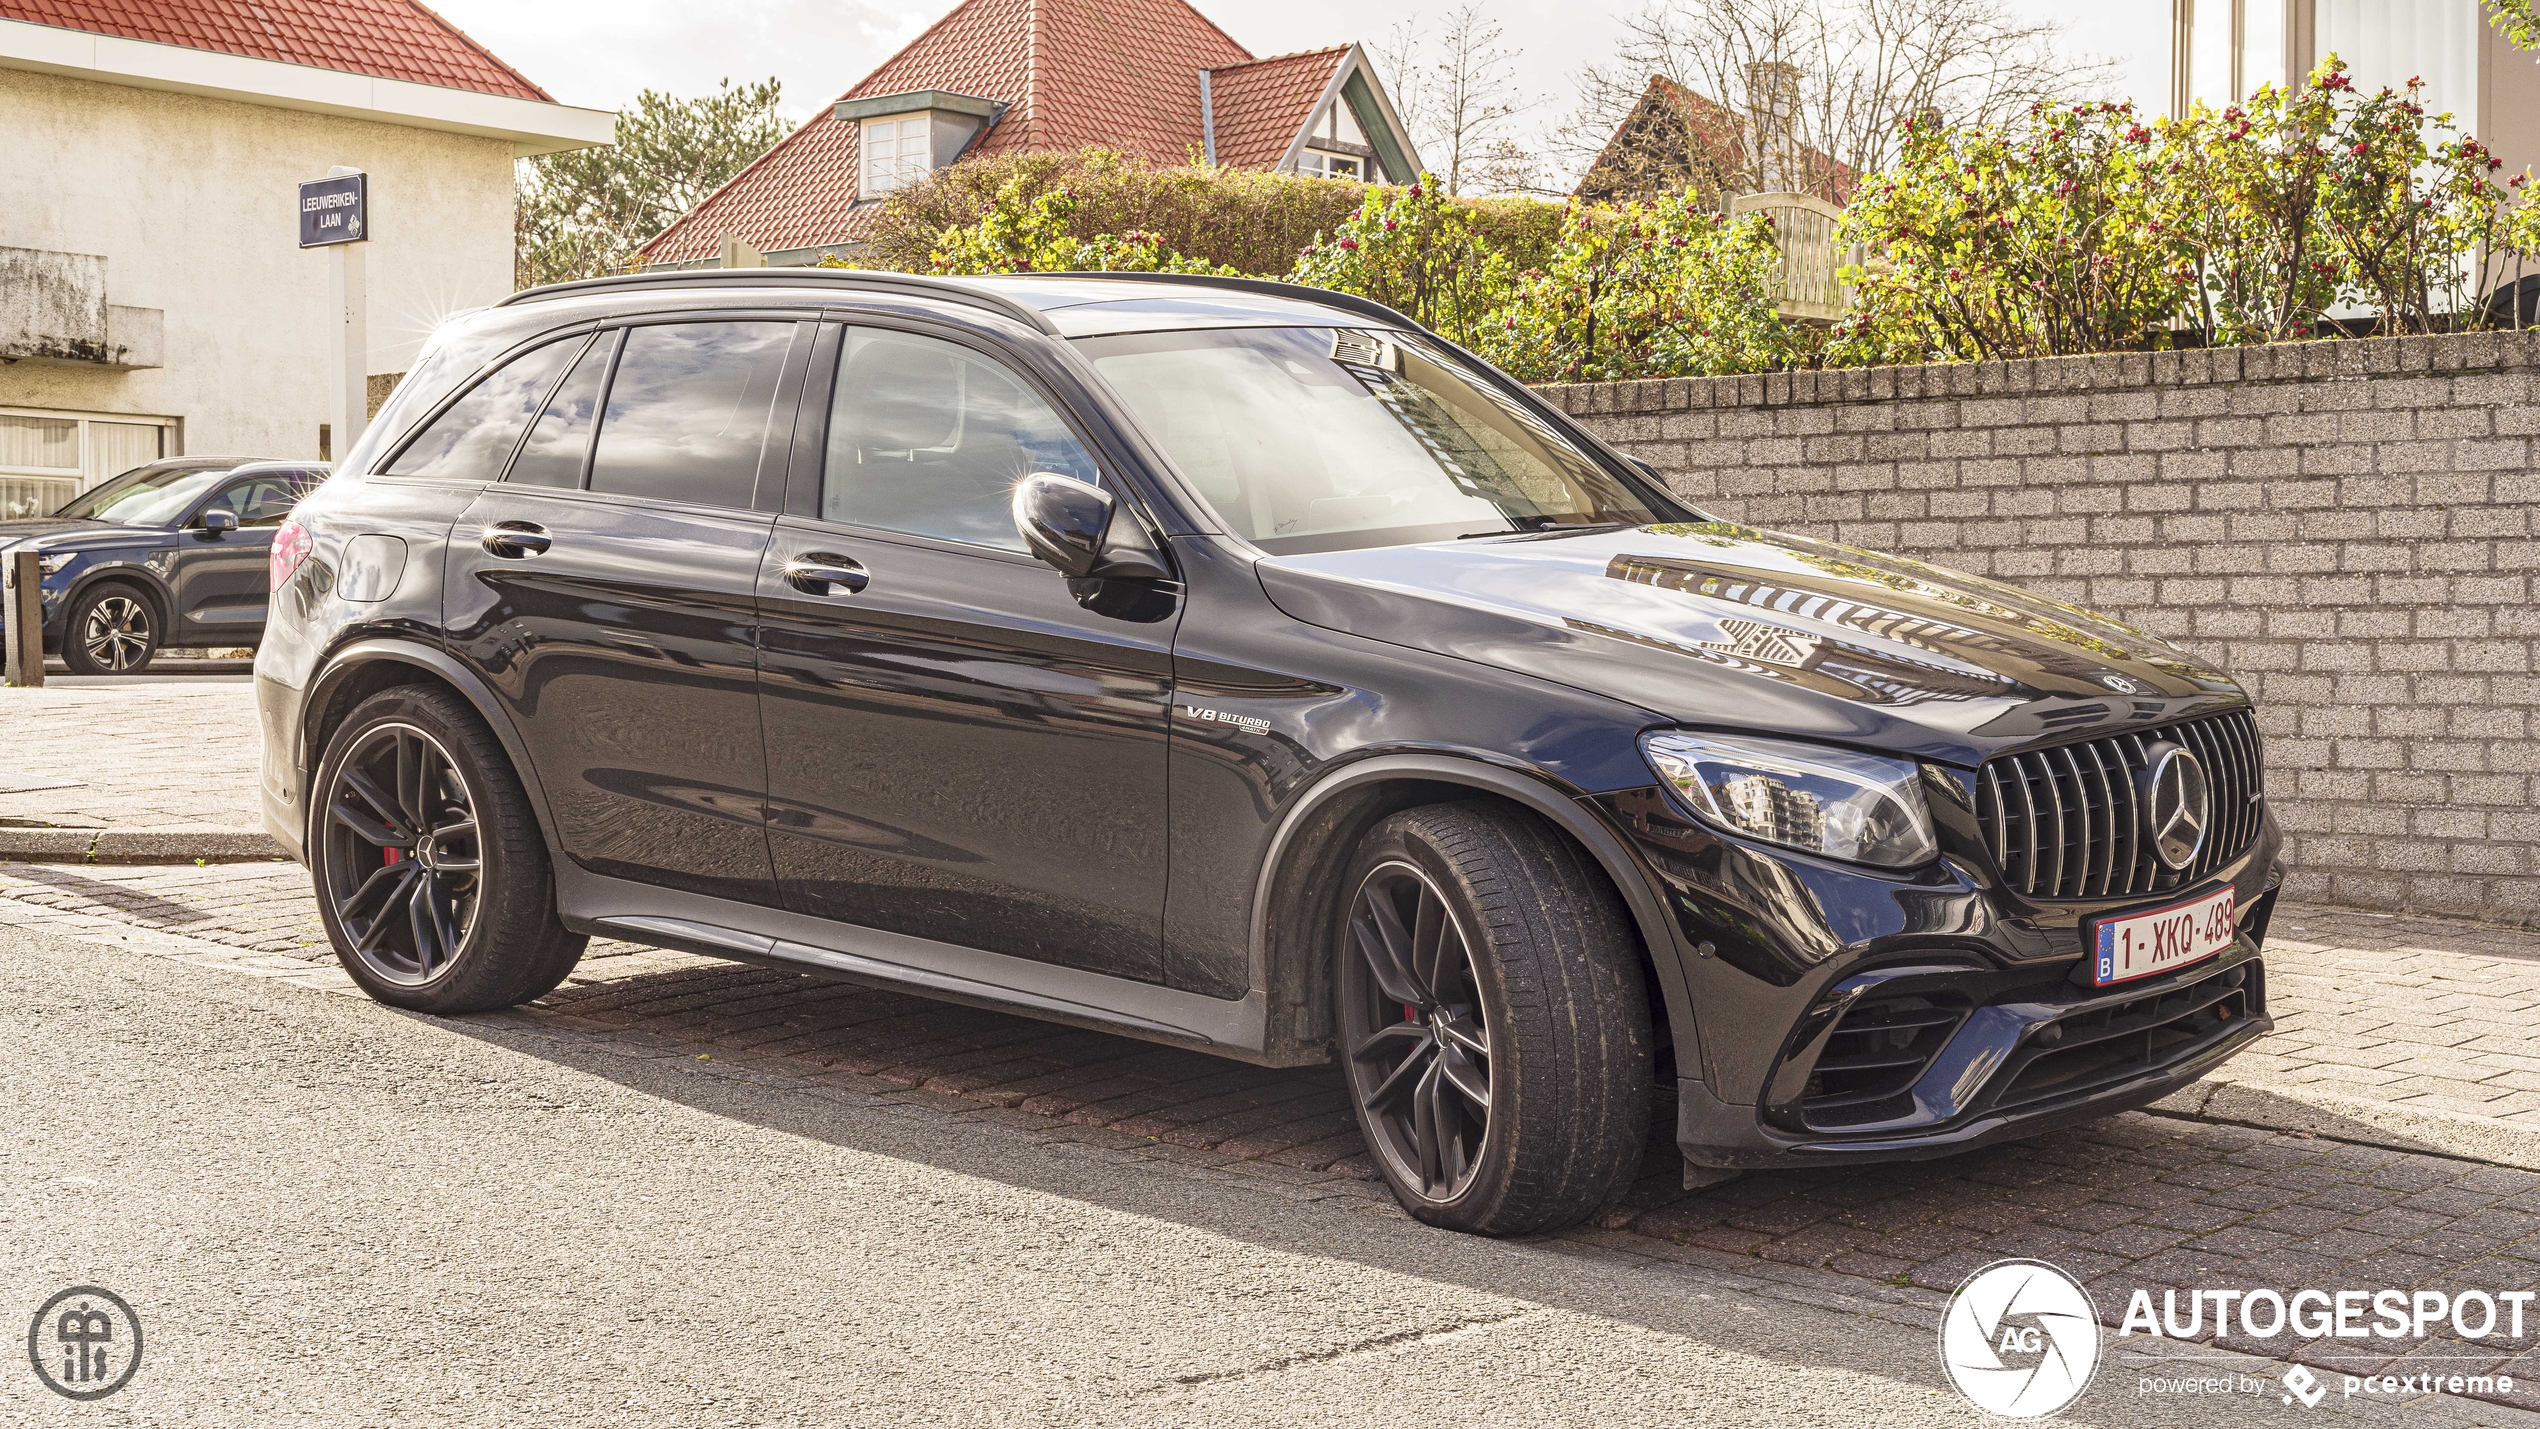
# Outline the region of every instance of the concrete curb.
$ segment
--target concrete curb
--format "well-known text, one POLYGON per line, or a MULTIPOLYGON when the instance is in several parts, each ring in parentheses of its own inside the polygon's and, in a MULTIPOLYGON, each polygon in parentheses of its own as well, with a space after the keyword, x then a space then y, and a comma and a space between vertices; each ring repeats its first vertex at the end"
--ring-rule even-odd
POLYGON ((0 860, 120 863, 169 863, 263 861, 289 858, 281 845, 265 832, 232 827, 179 825, 132 829, 0 827, 0 860))
POLYGON ((2540 1171, 2540 1128, 2488 1117, 2354 1097, 2314 1084, 2208 1079, 2152 1104, 2145 1109, 2276 1131, 2304 1132, 2334 1140, 2540 1171))

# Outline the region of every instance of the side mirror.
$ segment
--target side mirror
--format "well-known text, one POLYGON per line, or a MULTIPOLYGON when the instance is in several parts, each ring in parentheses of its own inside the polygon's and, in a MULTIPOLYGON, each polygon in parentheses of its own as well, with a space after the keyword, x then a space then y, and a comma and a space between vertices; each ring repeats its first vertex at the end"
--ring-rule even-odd
POLYGON ((1032 554, 1072 580, 1113 578, 1170 579, 1171 573, 1136 520, 1117 520, 1118 504, 1110 493, 1086 482, 1047 472, 1028 475, 1013 489, 1012 518, 1032 554))
POLYGON ((198 519, 198 527, 208 535, 218 538, 238 529, 240 524, 239 519, 235 512, 223 506, 213 506, 203 509, 198 519))

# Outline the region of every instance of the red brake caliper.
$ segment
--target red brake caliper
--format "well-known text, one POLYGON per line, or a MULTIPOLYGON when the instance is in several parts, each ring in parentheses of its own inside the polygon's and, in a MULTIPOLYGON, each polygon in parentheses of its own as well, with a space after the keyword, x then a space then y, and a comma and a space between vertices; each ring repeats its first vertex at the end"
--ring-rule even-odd
POLYGON ((400 851, 393 847, 383 849, 385 865, 394 865, 400 861, 400 851))

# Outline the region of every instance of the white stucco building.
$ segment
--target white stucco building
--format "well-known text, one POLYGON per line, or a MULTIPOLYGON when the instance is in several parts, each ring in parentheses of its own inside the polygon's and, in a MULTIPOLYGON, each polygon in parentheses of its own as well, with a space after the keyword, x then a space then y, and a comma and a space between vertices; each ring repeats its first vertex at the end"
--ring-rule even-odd
POLYGON ((345 165, 369 173, 369 374, 401 373, 437 319, 512 291, 515 158, 609 142, 614 115, 565 106, 412 0, 306 0, 284 7, 239 0, 0 0, 0 452, 0 516, 51 508, 84 486, 156 456, 195 452, 314 458, 330 411, 331 321, 327 251, 297 248, 296 185, 345 165))

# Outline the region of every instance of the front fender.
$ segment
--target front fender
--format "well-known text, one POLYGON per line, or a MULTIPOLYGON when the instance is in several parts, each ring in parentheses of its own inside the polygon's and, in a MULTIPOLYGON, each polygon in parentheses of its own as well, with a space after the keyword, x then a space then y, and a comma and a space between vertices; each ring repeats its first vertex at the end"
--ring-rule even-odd
MULTIPOLYGON (((162 648, 175 644, 175 598, 158 566, 148 557, 124 557, 105 563, 86 565, 56 599, 46 602, 46 621, 49 627, 66 621, 72 605, 99 582, 123 583, 140 590, 153 608, 152 613, 164 635, 160 642, 162 648)), ((66 625, 56 629, 57 637, 67 637, 66 625)))
POLYGON ((1333 855, 1346 859, 1349 849, 1336 846, 1328 815, 1385 789, 1451 785, 1501 796, 1536 813, 1585 847, 1620 893, 1641 935, 1662 994, 1680 1077, 1700 1077, 1700 1035, 1684 969, 1687 950, 1656 891, 1656 883, 1629 839, 1586 794, 1534 769, 1474 753, 1420 752, 1379 754, 1358 759, 1326 772, 1295 799, 1272 835, 1256 883, 1250 932, 1254 985, 1271 993, 1271 1042, 1289 1042, 1291 1054, 1306 1051, 1316 1020, 1279 1014, 1308 1006, 1327 981, 1312 955, 1330 911, 1317 895, 1318 873, 1333 855))

